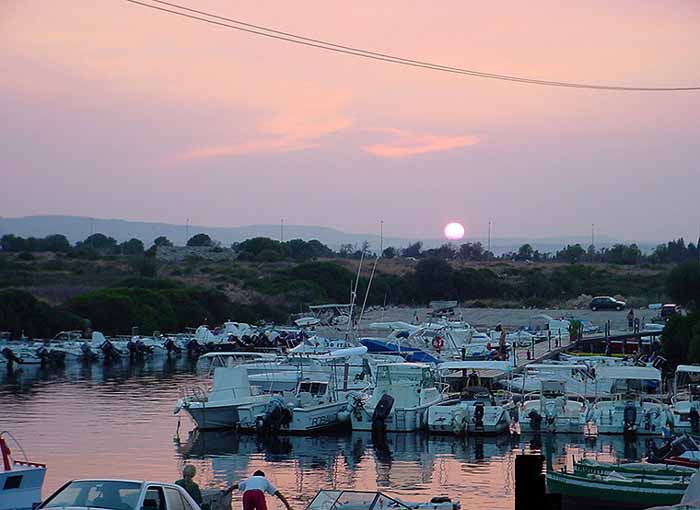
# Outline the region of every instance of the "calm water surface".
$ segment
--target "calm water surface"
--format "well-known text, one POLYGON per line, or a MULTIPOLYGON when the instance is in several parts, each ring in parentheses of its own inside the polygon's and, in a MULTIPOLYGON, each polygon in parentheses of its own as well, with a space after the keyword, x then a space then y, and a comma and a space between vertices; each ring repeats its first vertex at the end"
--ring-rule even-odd
MULTIPOLYGON (((231 432, 196 432, 187 416, 175 417, 172 410, 182 388, 198 381, 191 361, 161 357, 137 364, 126 362, 112 366, 71 364, 61 370, 26 367, 10 372, 0 365, 0 430, 9 430, 20 440, 31 460, 48 463, 48 471, 44 491, 45 496, 69 479, 84 477, 111 477, 174 481, 185 463, 196 464, 200 486, 222 488, 262 468, 298 510, 321 488, 365 489, 374 490, 378 488, 410 500, 425 500, 441 494, 461 500, 463 508, 513 509, 513 465, 517 452, 543 451, 555 467, 571 463, 572 456, 591 455, 603 460, 625 459, 636 460, 644 454, 643 440, 626 444, 621 438, 603 437, 590 442, 574 436, 524 437, 515 442, 509 437, 460 439, 449 436, 431 436, 424 434, 389 434, 385 444, 374 445, 370 433, 280 437, 267 440, 231 432)), ((270 509, 280 510, 284 507, 275 499, 270 499, 270 509)), ((240 505, 238 494, 234 496, 234 509, 240 505)))

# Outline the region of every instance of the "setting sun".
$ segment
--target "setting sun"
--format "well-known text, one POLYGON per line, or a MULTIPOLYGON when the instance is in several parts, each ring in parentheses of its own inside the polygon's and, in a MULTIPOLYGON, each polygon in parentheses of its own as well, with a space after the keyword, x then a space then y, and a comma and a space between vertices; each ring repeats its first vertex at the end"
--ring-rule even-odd
POLYGON ((465 228, 460 223, 456 222, 451 222, 446 225, 444 229, 444 234, 447 239, 454 240, 458 240, 463 238, 465 233, 465 228))

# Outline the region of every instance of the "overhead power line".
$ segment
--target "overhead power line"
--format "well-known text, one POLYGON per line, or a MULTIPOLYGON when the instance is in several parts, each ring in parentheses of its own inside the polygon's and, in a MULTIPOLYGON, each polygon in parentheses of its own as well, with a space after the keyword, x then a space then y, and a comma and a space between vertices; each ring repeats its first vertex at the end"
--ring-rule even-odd
POLYGON ((667 92, 696 91, 700 90, 700 86, 674 87, 653 87, 619 86, 544 80, 511 75, 489 73, 463 68, 442 65, 424 61, 399 57, 392 55, 334 43, 278 30, 191 8, 187 6, 161 0, 142 1, 138 0, 126 0, 127 2, 152 9, 206 23, 269 38, 338 53, 402 65, 455 74, 535 85, 571 88, 617 91, 667 92))

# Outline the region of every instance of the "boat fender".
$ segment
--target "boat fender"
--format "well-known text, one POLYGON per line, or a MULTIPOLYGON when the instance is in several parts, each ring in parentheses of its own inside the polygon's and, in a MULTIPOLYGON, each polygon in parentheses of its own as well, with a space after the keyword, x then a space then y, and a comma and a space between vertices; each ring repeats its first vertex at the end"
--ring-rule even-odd
POLYGON ((635 430, 636 426, 637 410, 633 403, 629 403, 625 405, 623 414, 624 420, 624 433, 632 432, 635 430))
POLYGON ((700 429, 700 414, 695 407, 691 407, 689 414, 692 432, 697 433, 700 429))
POLYGON ((386 430, 386 419, 390 414, 394 404, 395 399, 390 394, 383 394, 375 408, 372 418, 372 431, 376 433, 384 433, 386 430))
POLYGON ((539 431, 541 428, 542 417, 537 411, 533 410, 528 414, 528 416, 530 420, 531 429, 534 431, 539 431))
POLYGON ((452 427, 453 431, 456 435, 465 434, 468 430, 468 417, 466 411, 463 409, 457 409, 453 417, 452 427))
POLYGON ((474 408, 474 422, 477 428, 483 428, 484 424, 483 421, 485 408, 483 403, 477 403, 474 408))

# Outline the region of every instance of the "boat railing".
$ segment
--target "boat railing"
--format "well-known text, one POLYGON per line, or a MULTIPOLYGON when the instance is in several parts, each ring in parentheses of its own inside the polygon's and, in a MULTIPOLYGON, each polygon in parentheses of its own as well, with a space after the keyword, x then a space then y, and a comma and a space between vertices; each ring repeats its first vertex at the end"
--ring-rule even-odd
POLYGON ((194 384, 192 385, 184 386, 181 390, 181 395, 183 399, 192 400, 207 400, 209 392, 209 388, 202 384, 194 384))

